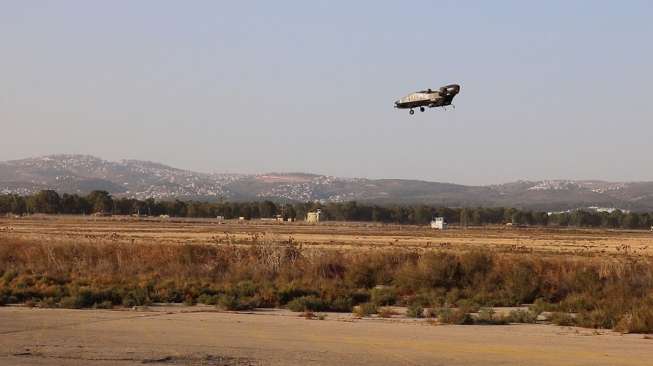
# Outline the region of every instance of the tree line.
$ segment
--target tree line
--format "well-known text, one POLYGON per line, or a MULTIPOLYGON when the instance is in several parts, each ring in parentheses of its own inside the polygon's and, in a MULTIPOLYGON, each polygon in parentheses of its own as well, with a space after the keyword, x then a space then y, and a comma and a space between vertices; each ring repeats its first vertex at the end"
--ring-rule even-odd
POLYGON ((214 202, 173 200, 161 201, 150 198, 143 200, 132 198, 115 198, 105 191, 94 191, 87 195, 69 194, 65 193, 61 195, 52 190, 44 190, 31 195, 0 194, 0 214, 81 214, 108 213, 118 215, 142 215, 153 216, 168 215, 172 217, 207 218, 221 216, 227 219, 243 217, 247 219, 270 218, 280 214, 283 218, 303 219, 309 211, 320 209, 327 220, 348 221, 362 221, 409 224, 428 224, 434 216, 443 217, 448 223, 469 226, 510 223, 520 225, 620 228, 633 229, 651 228, 653 224, 653 213, 625 212, 618 210, 609 213, 584 210, 556 213, 497 207, 456 208, 421 205, 380 205, 352 202, 322 204, 317 202, 293 203, 277 203, 268 200, 255 202, 214 202))

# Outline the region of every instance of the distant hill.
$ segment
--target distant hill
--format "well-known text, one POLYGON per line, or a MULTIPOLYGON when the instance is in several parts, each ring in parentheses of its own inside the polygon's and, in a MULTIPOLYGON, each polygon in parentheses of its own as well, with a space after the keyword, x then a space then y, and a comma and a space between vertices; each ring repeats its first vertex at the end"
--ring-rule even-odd
POLYGON ((75 193, 84 194, 94 190, 106 190, 116 196, 163 199, 232 200, 259 200, 343 202, 353 200, 383 204, 400 203, 420 203, 455 207, 466 206, 504 206, 554 211, 594 206, 601 207, 653 211, 653 182, 614 182, 561 180, 539 181, 524 181, 488 186, 471 186, 414 180, 345 178, 302 173, 272 173, 256 175, 238 174, 208 174, 179 169, 152 162, 133 160, 113 162, 86 155, 53 155, 41 157, 0 162, 0 193, 28 194, 44 189, 53 189, 61 193, 75 193))

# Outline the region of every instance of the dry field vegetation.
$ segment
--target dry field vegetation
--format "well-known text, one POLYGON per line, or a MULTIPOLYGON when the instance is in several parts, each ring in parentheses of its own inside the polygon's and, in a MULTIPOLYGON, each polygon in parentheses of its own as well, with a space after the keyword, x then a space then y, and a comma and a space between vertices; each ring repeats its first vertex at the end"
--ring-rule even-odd
POLYGON ((150 220, 127 218, 44 217, 0 220, 0 303, 41 307, 86 308, 128 307, 160 303, 208 304, 227 310, 282 307, 316 318, 322 311, 353 312, 359 316, 392 317, 397 315, 393 306, 405 307, 408 317, 431 317, 434 322, 460 324, 499 324, 544 321, 565 325, 613 329, 624 332, 653 333, 653 233, 641 231, 483 228, 456 229, 437 232, 422 227, 373 224, 328 223, 312 226, 299 223, 218 223, 207 220, 150 220), (491 308, 520 306, 529 303, 529 308, 498 315, 491 308))

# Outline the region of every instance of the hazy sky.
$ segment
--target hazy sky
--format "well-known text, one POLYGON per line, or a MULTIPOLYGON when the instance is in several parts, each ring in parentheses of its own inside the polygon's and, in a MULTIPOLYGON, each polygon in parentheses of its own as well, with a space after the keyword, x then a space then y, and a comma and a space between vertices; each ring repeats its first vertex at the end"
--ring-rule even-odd
POLYGON ((188 1, 15 1, 0 1, 0 161, 54 153, 85 153, 112 160, 127 158, 150 160, 197 171, 254 173, 274 171, 301 171, 352 177, 412 178, 471 184, 489 184, 521 179, 568 178, 572 179, 653 180, 653 1, 188 1), (410 116, 406 110, 393 110, 393 101, 409 92, 455 82, 463 86, 454 111, 431 110, 410 116))

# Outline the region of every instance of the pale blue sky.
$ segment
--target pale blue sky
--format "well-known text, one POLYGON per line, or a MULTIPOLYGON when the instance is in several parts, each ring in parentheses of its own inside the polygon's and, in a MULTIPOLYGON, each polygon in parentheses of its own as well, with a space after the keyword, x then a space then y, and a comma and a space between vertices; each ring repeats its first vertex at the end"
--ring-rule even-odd
POLYGON ((150 160, 199 171, 234 172, 302 171, 350 177, 411 178, 471 184, 488 184, 523 179, 566 178, 574 179, 653 180, 653 70, 653 2, 649 1, 245 1, 0 1, 0 161, 53 153, 86 153, 112 160, 127 158, 150 160), (454 82, 463 85, 454 111, 432 110, 409 117, 407 111, 393 109, 393 100, 412 91, 454 82))

